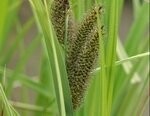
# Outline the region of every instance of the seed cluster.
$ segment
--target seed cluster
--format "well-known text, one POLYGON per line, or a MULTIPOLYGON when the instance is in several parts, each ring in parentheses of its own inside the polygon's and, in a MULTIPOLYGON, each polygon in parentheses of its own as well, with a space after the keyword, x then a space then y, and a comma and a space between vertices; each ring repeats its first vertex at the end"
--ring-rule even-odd
POLYGON ((87 15, 83 21, 77 27, 77 25, 73 19, 73 18, 69 4, 68 0, 54 0, 52 6, 51 11, 52 21, 58 40, 61 44, 65 45, 67 49, 66 65, 69 83, 71 91, 72 101, 74 110, 78 108, 81 104, 83 100, 85 92, 88 86, 88 84, 90 80, 90 72, 91 72, 96 61, 98 57, 99 45, 99 41, 98 30, 96 25, 97 19, 97 12, 102 15, 103 10, 102 6, 96 7, 89 11, 87 15), (68 23, 67 28, 65 27, 66 23, 66 18, 68 15, 68 23), (67 33, 67 39, 66 36, 65 36, 67 33))

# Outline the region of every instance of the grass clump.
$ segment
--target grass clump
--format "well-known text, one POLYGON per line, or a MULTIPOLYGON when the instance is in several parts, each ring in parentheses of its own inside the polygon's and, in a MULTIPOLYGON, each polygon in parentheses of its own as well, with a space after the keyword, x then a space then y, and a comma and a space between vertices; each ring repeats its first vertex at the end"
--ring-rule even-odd
POLYGON ((25 22, 25 23, 20 20, 19 13, 24 4, 24 0, 2 0, 0 7, 1 12, 0 15, 0 94, 0 115, 17 116, 17 115, 26 116, 99 116, 140 116, 144 115, 144 111, 149 101, 149 63, 148 58, 150 54, 148 47, 149 45, 149 33, 147 33, 147 26, 149 23, 149 3, 144 0, 132 0, 133 14, 133 19, 124 40, 122 41, 123 36, 120 36, 119 30, 123 28, 122 23, 121 16, 123 13, 124 0, 86 0, 30 0, 26 1, 28 8, 32 8, 33 14, 25 22), (27 35, 32 31, 35 24, 36 24, 38 28, 37 33, 33 36, 34 33, 30 34, 32 40, 28 43, 26 40, 27 35), (40 59, 33 54, 37 52, 40 59), (106 28, 105 34, 103 36, 103 29, 106 28), (36 67, 37 73, 33 73, 36 67), (12 60, 17 57, 17 61, 12 60), (16 65, 10 65, 11 62, 16 65), (28 63, 30 65, 31 69, 29 69, 28 63), (5 76, 5 84, 3 82, 5 76), (99 5, 101 3, 103 7, 99 5))

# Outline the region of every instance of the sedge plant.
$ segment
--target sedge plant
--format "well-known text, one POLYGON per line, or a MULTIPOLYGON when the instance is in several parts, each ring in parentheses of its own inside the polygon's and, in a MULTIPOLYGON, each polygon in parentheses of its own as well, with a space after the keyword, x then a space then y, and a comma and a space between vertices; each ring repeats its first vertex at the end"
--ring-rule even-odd
POLYGON ((120 28, 123 28, 121 24, 121 17, 123 12, 124 0, 40 0, 28 0, 27 2, 29 6, 33 11, 33 15, 22 24, 18 15, 24 0, 1 0, 0 9, 3 13, 0 13, 0 115, 5 116, 71 116, 144 116, 144 112, 149 102, 149 63, 148 59, 150 54, 148 47, 149 47, 149 32, 147 32, 147 27, 149 24, 149 2, 145 0, 132 0, 133 10, 133 21, 123 41, 119 33, 120 28), (27 65, 33 55, 40 48, 42 52, 40 55, 41 58, 36 65, 39 69, 38 73, 32 77, 26 73, 27 65), (25 45, 25 37, 32 29, 32 25, 36 25, 38 31, 32 39, 28 46, 25 45), (10 69, 9 64, 17 52, 19 52, 18 61, 14 67, 10 69), (12 31, 15 26, 16 33, 14 37, 14 41, 9 45, 8 44, 10 40, 12 31), (13 95, 14 94, 21 97, 21 99, 14 100, 13 95), (29 92, 34 92, 35 96, 32 98, 29 92), (14 90, 18 90, 16 88, 20 88, 22 92, 14 90), (31 103, 31 97, 34 102, 31 103))

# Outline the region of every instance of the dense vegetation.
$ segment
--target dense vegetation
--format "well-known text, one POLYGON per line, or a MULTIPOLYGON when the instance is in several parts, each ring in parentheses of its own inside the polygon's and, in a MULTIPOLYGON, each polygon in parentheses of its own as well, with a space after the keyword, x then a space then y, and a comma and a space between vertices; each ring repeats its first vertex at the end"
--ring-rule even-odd
POLYGON ((142 116, 145 109, 149 101, 149 65, 148 58, 150 54, 148 50, 149 42, 149 32, 147 32, 147 27, 149 24, 149 3, 145 0, 132 0, 133 10, 133 21, 127 34, 124 40, 120 37, 119 31, 122 27, 121 22, 122 11, 124 4, 124 0, 69 0, 54 0, 56 3, 51 0, 27 0, 34 14, 22 24, 19 16, 19 12, 24 0, 1 0, 0 9, 1 13, 0 14, 0 115, 5 116, 27 116, 31 115, 36 116, 104 116, 142 116), (29 63, 35 52, 39 50, 43 51, 40 55, 41 59, 36 66, 40 70, 37 75, 31 76, 25 71, 28 69, 27 63, 29 63), (37 24, 38 33, 32 39, 28 45, 25 42, 25 36, 31 31, 33 24, 37 24), (16 55, 18 60, 12 68, 8 65, 16 55), (102 7, 104 9, 104 13, 99 12, 102 7), (15 100, 14 95, 21 99, 15 100), (15 31, 15 35, 11 34, 15 31))

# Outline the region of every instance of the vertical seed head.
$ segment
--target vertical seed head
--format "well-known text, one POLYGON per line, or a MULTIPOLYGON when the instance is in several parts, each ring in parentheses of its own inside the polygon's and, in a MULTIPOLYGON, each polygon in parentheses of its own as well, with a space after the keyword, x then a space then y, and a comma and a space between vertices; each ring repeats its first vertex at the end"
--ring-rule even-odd
POLYGON ((92 71, 97 58, 98 58, 99 45, 99 41, 97 25, 96 26, 97 18, 97 12, 102 15, 103 11, 103 7, 101 6, 93 8, 87 15, 83 21, 77 26, 74 20, 73 19, 72 12, 71 12, 68 0, 54 0, 52 6, 51 14, 52 16, 52 21, 58 40, 61 44, 65 45, 67 49, 66 53, 67 53, 66 61, 66 65, 69 83, 70 88, 71 90, 71 94, 73 106, 74 110, 78 108, 81 104, 83 100, 85 92, 89 84, 90 80, 90 72, 92 71), (68 15, 68 21, 66 24, 66 18, 68 15), (66 29, 66 25, 67 23, 67 27, 66 29))

